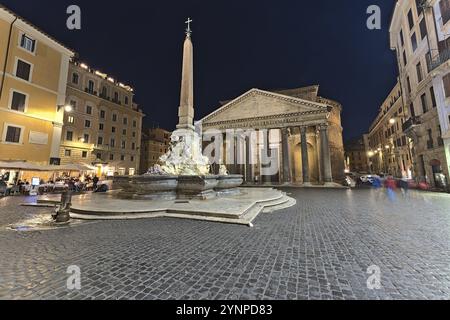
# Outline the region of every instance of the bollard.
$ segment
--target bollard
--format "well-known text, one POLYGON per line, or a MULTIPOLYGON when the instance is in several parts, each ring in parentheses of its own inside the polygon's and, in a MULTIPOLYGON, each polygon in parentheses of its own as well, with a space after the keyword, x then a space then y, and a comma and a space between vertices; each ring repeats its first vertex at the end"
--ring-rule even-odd
POLYGON ((70 221, 70 213, 72 196, 72 192, 70 190, 64 191, 61 196, 61 203, 59 208, 56 213, 56 215, 54 218, 55 222, 60 223, 65 223, 70 221))

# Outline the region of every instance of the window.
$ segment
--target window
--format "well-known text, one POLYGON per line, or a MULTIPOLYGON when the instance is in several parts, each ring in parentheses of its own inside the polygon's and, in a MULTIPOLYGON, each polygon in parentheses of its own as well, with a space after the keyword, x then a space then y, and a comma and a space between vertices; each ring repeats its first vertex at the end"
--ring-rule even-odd
POLYGON ((101 119, 105 119, 106 117, 106 111, 102 110, 100 112, 100 117, 101 119))
POLYGON ((400 41, 401 47, 404 47, 405 42, 404 41, 403 31, 401 29, 400 34, 400 41))
POLYGON ((445 25, 450 19, 450 0, 441 0, 439 3, 442 16, 443 24, 445 25))
POLYGON ((137 137, 136 136, 136 132, 133 132, 132 135, 133 138, 137 137))
POLYGON ((410 30, 412 30, 414 26, 414 24, 413 13, 411 9, 408 13, 408 18, 409 26, 410 30))
POLYGON ((75 84, 79 84, 79 75, 77 73, 73 73, 72 76, 72 83, 75 84))
POLYGON ((443 81, 445 93, 446 98, 450 97, 450 73, 448 74, 443 77, 443 81))
POLYGON ((73 100, 70 101, 70 105, 71 105, 73 110, 76 110, 77 104, 77 102, 73 100))
POLYGON ((135 129, 137 126, 137 121, 135 120, 133 120, 133 124, 132 124, 135 129))
POLYGON ((84 143, 88 144, 90 140, 90 138, 89 134, 84 134, 83 140, 84 138, 84 143))
POLYGON ((69 124, 74 124, 74 117, 72 116, 68 116, 67 121, 69 124))
POLYGON ((423 7, 422 6, 423 0, 415 0, 416 4, 417 11, 419 16, 420 16, 423 11, 423 7))
POLYGON ((123 125, 128 125, 128 118, 124 117, 123 120, 123 125))
POLYGON ((116 128, 114 127, 112 127, 112 133, 115 133, 116 132, 116 128))
POLYGON ((119 96, 118 92, 114 92, 114 102, 118 102, 119 100, 119 96))
POLYGON ((123 155, 121 155, 121 161, 124 161, 125 160, 125 156, 123 155))
POLYGON ((85 128, 90 128, 91 126, 91 121, 89 120, 85 120, 85 128))
POLYGON ((110 160, 113 161, 114 159, 114 154, 110 154, 110 160))
POLYGON ((15 91, 14 90, 12 94, 11 109, 14 110, 21 112, 25 112, 25 109, 27 97, 26 95, 15 91))
POLYGON ((416 51, 417 47, 418 47, 417 42, 417 38, 415 33, 413 33, 411 37, 411 42, 413 51, 416 51))
POLYGON ((426 23, 425 18, 423 18, 420 23, 420 27, 421 39, 423 40, 427 35, 426 23))
POLYGON ((36 46, 36 41, 30 37, 24 34, 21 37, 20 43, 20 47, 34 54, 36 46))
POLYGON ((103 145, 103 137, 99 136, 98 138, 97 145, 103 145))
POLYGON ((403 59, 404 65, 406 68, 407 62, 406 49, 405 51, 404 49, 403 54, 403 59))
POLYGON ((10 143, 14 143, 18 144, 21 143, 21 138, 22 128, 13 126, 7 126, 5 140, 5 142, 10 143))
POLYGON ((101 95, 102 98, 106 98, 107 96, 107 89, 104 85, 102 88, 101 95))
POLYGON ((421 96, 421 100, 423 113, 427 113, 428 112, 428 108, 426 98, 426 94, 424 94, 421 96))
POLYGON ((134 150, 135 150, 135 143, 132 143, 132 145, 131 149, 134 150))
POLYGON ((135 160, 134 156, 131 156, 130 159, 131 162, 134 162, 134 158, 135 160))
POLYGON ((92 107, 90 106, 86 106, 86 113, 89 115, 93 114, 92 113, 92 107))
POLYGON ((95 87, 94 81, 90 80, 88 82, 88 93, 89 93, 93 94, 94 92, 94 85, 95 87))
POLYGON ((414 105, 415 104, 411 103, 410 108, 410 116, 414 118, 416 116, 415 113, 414 105))
POLYGON ((73 141, 73 132, 71 131, 67 131, 66 134, 66 141, 73 141))
POLYGON ((125 96, 124 101, 125 105, 128 105, 129 104, 129 100, 128 96, 125 96))
POLYGON ((126 142, 124 141, 122 141, 121 145, 122 149, 126 149, 126 142))
POLYGON ((434 146, 433 138, 432 133, 432 129, 428 129, 428 138, 427 145, 428 149, 432 149, 434 146))
POLYGON ((104 125, 105 124, 101 123, 99 125, 99 131, 103 131, 104 129, 104 125))
POLYGON ((96 156, 97 159, 102 159, 102 154, 101 153, 97 153, 96 156))
POLYGON ((117 114, 113 114, 112 116, 112 120, 113 122, 117 122, 117 114))
POLYGON ((66 149, 65 151, 65 155, 66 157, 70 157, 71 155, 71 150, 66 149))
POLYGON ((411 93, 412 89, 411 88, 411 84, 409 76, 407 78, 407 83, 408 93, 411 93))
POLYGON ((122 133, 125 137, 127 134, 127 130, 125 129, 124 128, 122 133))
POLYGON ((437 105, 434 91, 434 87, 430 87, 430 94, 431 96, 432 106, 434 109, 437 105))
POLYGON ((419 83, 423 80, 422 69, 420 61, 416 66, 416 68, 418 80, 419 83))
POLYGON ((27 81, 30 81, 31 75, 31 65, 19 59, 18 61, 17 59, 16 74, 17 77, 27 81))
POLYGON ((113 149, 115 146, 115 139, 113 138, 112 137, 110 141, 110 145, 113 149))
POLYGON ((88 152, 86 151, 82 151, 82 158, 87 158, 88 154, 88 152))

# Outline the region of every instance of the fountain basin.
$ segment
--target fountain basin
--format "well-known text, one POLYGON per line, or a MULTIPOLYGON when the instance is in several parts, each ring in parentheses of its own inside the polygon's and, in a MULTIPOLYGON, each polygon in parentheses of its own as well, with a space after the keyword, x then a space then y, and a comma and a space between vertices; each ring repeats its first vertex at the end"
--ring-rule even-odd
POLYGON ((238 188, 242 185, 243 181, 243 176, 241 175, 224 175, 218 177, 218 184, 215 188, 219 196, 234 195, 240 194, 240 189, 238 188))
POLYGON ((206 200, 211 199, 216 197, 216 193, 214 190, 217 186, 219 182, 217 176, 210 175, 212 176, 178 176, 178 199, 195 199, 206 200))
POLYGON ((128 188, 123 189, 124 193, 129 192, 133 193, 132 199, 141 200, 176 200, 176 192, 178 184, 178 176, 162 175, 142 175, 140 176, 135 176, 130 178, 130 184, 128 188))
POLYGON ((131 178, 130 176, 115 176, 113 179, 113 189, 117 190, 118 189, 126 189, 129 187, 131 178))

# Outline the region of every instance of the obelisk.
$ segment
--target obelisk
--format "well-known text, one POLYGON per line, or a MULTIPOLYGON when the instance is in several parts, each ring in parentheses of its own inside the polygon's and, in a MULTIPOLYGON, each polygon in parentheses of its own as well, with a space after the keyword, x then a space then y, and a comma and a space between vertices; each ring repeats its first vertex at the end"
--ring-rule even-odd
POLYGON ((185 129, 194 130, 194 109, 193 66, 193 45, 191 40, 191 36, 192 32, 190 26, 192 21, 189 17, 186 22, 187 26, 186 33, 186 37, 184 42, 183 57, 182 77, 181 88, 181 93, 179 111, 179 122, 176 129, 185 129))

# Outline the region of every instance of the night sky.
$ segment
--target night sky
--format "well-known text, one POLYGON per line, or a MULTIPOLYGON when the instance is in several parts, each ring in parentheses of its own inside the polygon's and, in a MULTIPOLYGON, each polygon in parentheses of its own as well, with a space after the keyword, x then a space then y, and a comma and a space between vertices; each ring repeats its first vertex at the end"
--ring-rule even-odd
POLYGON ((320 84, 320 95, 342 102, 344 108, 343 121, 345 138, 349 139, 366 132, 377 113, 379 107, 395 84, 397 71, 394 52, 389 49, 389 24, 394 4, 394 0, 311 0, 307 1, 299 0, 218 0, 152 1, 132 0, 119 2, 102 0, 77 1, 71 0, 1 0, 2 3, 79 53, 81 60, 135 88, 137 102, 147 115, 145 125, 157 124, 172 131, 177 122, 181 73, 182 49, 186 17, 191 17, 194 21, 192 25, 195 60, 195 107, 197 120, 216 109, 219 101, 232 99, 254 87, 262 89, 292 88, 316 84, 320 84), (66 28, 66 8, 72 4, 80 5, 82 12, 82 31, 71 31, 66 28), (366 8, 374 3, 382 8, 382 30, 369 31, 366 27, 366 8))

